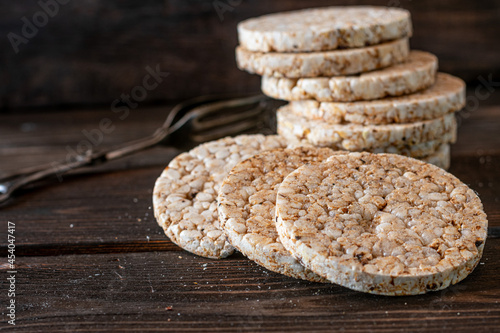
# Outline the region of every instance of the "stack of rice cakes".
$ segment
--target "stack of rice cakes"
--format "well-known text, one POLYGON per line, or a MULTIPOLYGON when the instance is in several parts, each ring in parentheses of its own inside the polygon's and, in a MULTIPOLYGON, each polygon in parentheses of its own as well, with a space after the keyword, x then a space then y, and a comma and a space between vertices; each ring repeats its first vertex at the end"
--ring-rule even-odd
POLYGON ((412 33, 411 19, 409 11, 396 8, 359 6, 355 7, 329 7, 266 15, 241 22, 238 26, 239 44, 235 52, 239 68, 262 76, 262 90, 266 95, 290 102, 277 111, 278 134, 290 141, 303 141, 319 147, 328 147, 336 150, 396 153, 420 159, 448 169, 450 161, 450 144, 456 141, 457 124, 453 113, 461 109, 465 103, 465 83, 460 79, 444 73, 438 73, 438 58, 427 52, 410 50, 408 40, 412 33))
POLYGON ((404 10, 375 7, 332 7, 271 15, 242 22, 238 28, 241 45, 236 50, 239 68, 263 75, 262 89, 270 96, 291 101, 278 111, 278 136, 244 135, 205 143, 173 159, 156 182, 153 195, 155 216, 169 238, 186 250, 204 257, 221 259, 230 255, 235 249, 271 271, 310 281, 335 283, 354 290, 383 295, 412 295, 445 288, 462 280, 476 267, 483 253, 488 222, 480 200, 474 192, 452 175, 430 163, 447 169, 449 163, 449 146, 456 138, 456 125, 453 113, 464 105, 464 84, 461 80, 437 71, 437 58, 429 53, 409 50, 408 42, 411 32, 410 14, 404 10), (416 157, 427 163, 400 155, 416 157))

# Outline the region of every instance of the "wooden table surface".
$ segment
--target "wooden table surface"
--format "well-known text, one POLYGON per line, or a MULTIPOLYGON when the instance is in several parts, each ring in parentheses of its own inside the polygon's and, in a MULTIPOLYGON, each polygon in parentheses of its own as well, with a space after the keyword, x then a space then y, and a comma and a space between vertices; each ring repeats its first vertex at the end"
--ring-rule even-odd
MULTIPOLYGON (((334 285, 304 282, 270 272, 237 253, 226 260, 209 260, 183 251, 168 240, 153 217, 151 195, 155 180, 172 157, 180 152, 172 148, 159 147, 98 168, 64 176, 62 180, 40 184, 21 193, 0 209, 0 245, 3 253, 7 253, 8 221, 15 225, 15 297, 8 296, 10 267, 5 255, 0 260, 0 299, 2 318, 0 329, 11 332, 148 331, 224 332, 241 331, 343 331, 347 332, 462 331, 500 332, 500 106, 482 103, 479 107, 460 113, 459 140, 452 148, 452 173, 476 190, 482 199, 491 226, 483 257, 475 271, 461 283, 445 290, 413 297, 385 297, 359 293, 334 285), (15 298, 15 327, 7 323, 8 303, 15 298)), ((104 135, 98 147, 113 145, 151 133, 165 117, 165 108, 137 108, 123 121, 107 109, 64 112, 8 114, 0 116, 0 171, 5 172, 66 158, 86 138, 82 131, 93 131, 104 117, 112 120, 113 131, 104 135)))

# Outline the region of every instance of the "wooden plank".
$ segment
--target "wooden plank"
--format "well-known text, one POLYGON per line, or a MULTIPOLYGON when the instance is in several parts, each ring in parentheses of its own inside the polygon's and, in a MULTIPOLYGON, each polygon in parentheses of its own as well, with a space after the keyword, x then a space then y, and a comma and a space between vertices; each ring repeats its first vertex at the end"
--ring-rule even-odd
MULTIPOLYGON (((445 290, 424 295, 407 297, 385 297, 359 293, 334 285, 305 282, 270 272, 239 255, 220 261, 202 258, 181 251, 88 255, 70 255, 51 257, 22 257, 17 259, 16 290, 16 327, 8 327, 10 332, 45 331, 101 331, 106 330, 129 331, 223 332, 244 331, 291 331, 295 332, 339 330, 349 332, 364 332, 372 330, 393 332, 400 331, 470 331, 480 328, 486 332, 493 332, 500 327, 500 286, 497 282, 500 268, 500 238, 487 241, 483 259, 474 272, 459 284, 445 290)), ((5 305, 7 293, 0 293, 0 302, 5 305)), ((2 275, 8 275, 2 265, 2 275)))
MULTIPOLYGON (((468 110, 467 108, 457 113, 458 132, 456 144, 452 145, 452 156, 457 157, 470 156, 481 160, 483 164, 493 156, 500 154, 499 138, 498 133, 500 129, 500 103, 490 106, 483 106, 480 100, 478 107, 473 107, 468 110)), ((500 96, 498 92, 497 96, 500 96)), ((471 93, 469 96, 473 96, 471 93)))
MULTIPOLYGON (((0 218, 2 222, 2 226, 9 221, 15 222, 17 226, 17 238, 25 245, 44 244, 53 244, 64 245, 85 243, 90 244, 155 240, 164 240, 163 231, 157 226, 153 214, 151 198, 154 182, 162 170, 162 167, 149 168, 108 173, 98 173, 91 176, 67 177, 62 182, 43 187, 38 190, 29 191, 0 210, 0 218)), ((6 244, 2 237, 1 244, 6 244)), ((3 227, 1 234, 5 232, 3 227)))
MULTIPOLYGON (((263 1, 219 1, 229 5, 227 11, 218 13, 214 6, 215 1, 189 0, 152 0, 139 2, 131 0, 111 0, 105 2, 73 1, 61 6, 56 14, 25 43, 19 44, 19 53, 15 52, 8 38, 1 38, 0 69, 0 110, 28 107, 78 105, 109 105, 123 94, 130 94, 134 87, 141 86, 149 65, 170 73, 156 88, 148 92, 142 104, 181 99, 205 93, 259 91, 260 77, 237 70, 234 58, 234 48, 237 43, 236 24, 244 19, 272 12, 320 6, 353 4, 386 5, 400 6, 411 10, 415 32, 411 42, 413 48, 431 51, 439 56, 441 70, 455 74, 472 83, 491 75, 496 83, 500 72, 500 49, 497 26, 500 17, 499 2, 492 0, 477 2, 462 0, 435 1, 431 0, 360 0, 342 1, 321 0, 309 1, 291 0, 275 2, 263 1)), ((37 1, 20 0, 0 3, 0 35, 5 36, 12 32, 22 37, 23 17, 32 22, 33 15, 43 12, 37 1)))

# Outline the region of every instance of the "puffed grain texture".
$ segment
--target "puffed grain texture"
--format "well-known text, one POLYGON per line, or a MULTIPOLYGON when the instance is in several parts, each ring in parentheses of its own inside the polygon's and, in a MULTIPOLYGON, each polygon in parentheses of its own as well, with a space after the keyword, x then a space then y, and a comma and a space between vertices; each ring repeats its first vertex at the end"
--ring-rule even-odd
POLYGON ((153 194, 154 213, 158 223, 164 230, 166 234, 175 244, 188 251, 204 257, 213 258, 224 258, 231 254, 234 250, 219 227, 216 199, 220 185, 233 166, 243 160, 263 151, 277 148, 286 147, 286 141, 278 136, 266 136, 258 134, 256 135, 243 135, 235 137, 229 137, 202 144, 187 152, 181 154, 174 158, 165 169, 155 183, 153 194))
POLYGON ((487 234, 487 219, 481 202, 477 195, 457 178, 438 167, 404 156, 389 154, 352 153, 345 155, 334 155, 325 162, 311 166, 300 167, 285 178, 278 191, 276 208, 278 233, 284 246, 308 268, 331 281, 345 287, 364 292, 386 295, 412 295, 445 288, 462 280, 474 269, 482 255, 487 234))
POLYGON ((325 160, 335 152, 328 148, 301 147, 293 149, 277 149, 258 154, 237 164, 223 182, 220 188, 218 198, 218 208, 220 225, 227 236, 231 244, 250 259, 272 271, 296 278, 318 282, 326 282, 322 278, 305 268, 290 255, 280 242, 275 225, 275 210, 276 192, 281 182, 290 172, 307 163, 315 163, 325 160))
POLYGON ((438 66, 438 60, 434 55, 421 51, 411 51, 407 60, 399 64, 354 76, 342 76, 307 78, 280 78, 268 76, 262 76, 261 86, 263 93, 273 98, 291 101, 312 99, 321 102, 348 102, 379 99, 388 96, 398 96, 410 94, 427 88, 434 84, 438 66))
POLYGON ((239 43, 247 50, 261 52, 305 52, 331 50, 339 48, 350 48, 378 44, 382 42, 411 36, 412 30, 410 13, 406 10, 395 8, 367 6, 340 6, 309 9, 271 14, 245 20, 239 23, 237 27, 239 43))
POLYGON ((409 46, 408 39, 406 38, 377 45, 360 48, 318 52, 284 53, 271 53, 255 52, 249 51, 240 46, 236 48, 236 60, 239 68, 253 74, 278 77, 297 78, 325 76, 348 75, 366 72, 387 67, 404 61, 409 56, 409 46))
POLYGON ((370 101, 346 102, 320 102, 313 100, 296 101, 290 102, 290 111, 295 114, 310 119, 323 120, 330 123, 353 123, 365 125, 378 124, 407 123, 438 118, 448 113, 455 112, 465 106, 465 83, 459 78, 443 73, 437 73, 436 82, 430 87, 422 91, 407 95, 370 101))
POLYGON ((352 124, 332 124, 319 120, 313 120, 297 116, 289 111, 290 105, 285 105, 277 110, 277 130, 280 135, 291 141, 296 140, 305 140, 316 146, 327 147, 338 150, 381 152, 392 152, 385 150, 389 147, 396 149, 407 147, 414 152, 410 156, 421 156, 429 154, 429 150, 421 152, 422 146, 435 150, 440 143, 451 143, 455 141, 457 128, 455 117, 453 113, 446 114, 440 118, 405 124, 368 125, 352 124), (432 141, 438 144, 431 147, 425 144, 432 141))

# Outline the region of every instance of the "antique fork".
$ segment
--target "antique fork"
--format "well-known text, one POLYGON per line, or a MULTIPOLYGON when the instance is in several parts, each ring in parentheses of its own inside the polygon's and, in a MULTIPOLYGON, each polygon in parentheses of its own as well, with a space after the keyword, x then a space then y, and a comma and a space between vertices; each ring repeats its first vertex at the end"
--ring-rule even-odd
POLYGON ((265 129, 272 134, 272 123, 273 113, 269 111, 269 98, 260 94, 248 96, 221 95, 215 96, 202 96, 177 104, 169 113, 163 125, 150 136, 123 144, 118 147, 99 151, 88 151, 85 155, 81 155, 71 161, 61 161, 42 166, 23 169, 3 176, 0 180, 0 204, 8 200, 15 191, 27 185, 49 177, 59 177, 69 171, 75 169, 104 163, 113 160, 141 151, 159 144, 171 145, 185 149, 204 142, 242 133, 261 132, 265 129))

